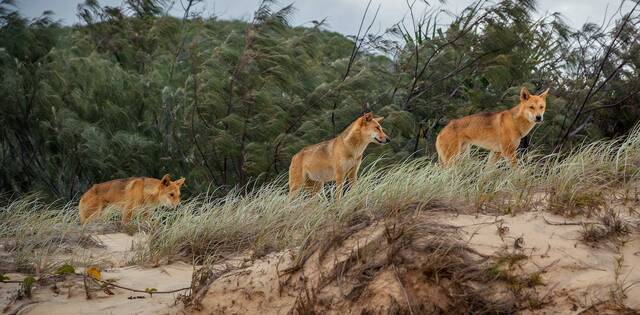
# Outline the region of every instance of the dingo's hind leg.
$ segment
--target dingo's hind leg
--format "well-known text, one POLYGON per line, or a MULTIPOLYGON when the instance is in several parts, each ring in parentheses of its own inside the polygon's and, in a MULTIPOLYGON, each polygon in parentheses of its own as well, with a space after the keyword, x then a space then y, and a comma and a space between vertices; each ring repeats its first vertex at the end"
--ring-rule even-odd
POLYGON ((79 210, 80 220, 81 224, 86 224, 89 220, 100 216, 104 207, 103 203, 98 196, 94 195, 91 190, 81 197, 79 204, 79 210))
POLYGON ((494 165, 498 162, 501 157, 501 152, 497 152, 491 151, 489 154, 488 164, 490 165, 494 165))
POLYGON ((440 163, 445 166, 449 165, 456 156, 458 156, 461 150, 466 149, 466 146, 463 148, 463 144, 454 131, 451 131, 445 127, 441 133, 437 136, 436 141, 436 148, 438 155, 440 163))
POLYGON ((135 179, 128 184, 126 191, 128 201, 123 205, 122 214, 122 222, 126 223, 130 222, 133 215, 134 210, 142 205, 144 201, 144 181, 141 179, 135 179))
POLYGON ((288 183, 289 189, 289 199, 293 198, 297 196, 305 183, 302 165, 302 158, 299 154, 295 154, 292 158, 289 169, 289 179, 288 183))

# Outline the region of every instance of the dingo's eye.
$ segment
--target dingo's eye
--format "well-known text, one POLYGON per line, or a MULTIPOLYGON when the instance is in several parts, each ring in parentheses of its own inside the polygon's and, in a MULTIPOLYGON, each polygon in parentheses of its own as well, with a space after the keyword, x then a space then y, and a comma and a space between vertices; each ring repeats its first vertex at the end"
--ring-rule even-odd
POLYGON ((381 129, 378 125, 376 128, 378 131, 381 131, 381 129))
POLYGON ((173 193, 168 194, 172 197, 174 197, 175 194, 173 193))
POLYGON ((535 108, 532 106, 528 107, 532 110, 535 108))

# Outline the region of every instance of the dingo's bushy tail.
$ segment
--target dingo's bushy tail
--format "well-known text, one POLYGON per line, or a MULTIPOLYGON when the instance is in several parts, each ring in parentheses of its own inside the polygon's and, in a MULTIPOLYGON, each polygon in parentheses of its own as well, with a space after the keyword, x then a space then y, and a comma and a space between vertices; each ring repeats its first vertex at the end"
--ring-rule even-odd
POLYGON ((461 148, 461 144, 458 138, 454 132, 451 132, 448 128, 444 128, 438 135, 436 139, 436 148, 438 155, 440 163, 445 166, 448 165, 451 159, 460 152, 461 148))

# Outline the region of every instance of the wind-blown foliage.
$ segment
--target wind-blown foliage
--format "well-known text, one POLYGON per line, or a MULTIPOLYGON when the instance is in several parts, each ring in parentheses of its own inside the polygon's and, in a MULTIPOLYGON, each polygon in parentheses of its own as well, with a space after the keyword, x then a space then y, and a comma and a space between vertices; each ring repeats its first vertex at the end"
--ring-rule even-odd
POLYGON ((637 104, 640 99, 638 24, 640 8, 634 5, 612 17, 611 25, 586 24, 581 30, 567 28, 559 14, 535 18, 536 1, 506 0, 493 5, 481 0, 449 18, 452 22, 442 25, 443 12, 433 7, 427 13, 415 12, 385 32, 354 39, 326 31, 320 21, 312 27, 292 27, 289 22, 295 8, 262 1, 250 21, 223 21, 188 11, 200 1, 191 0, 182 20, 166 15, 169 1, 126 0, 121 8, 102 6, 95 0, 89 0, 77 7, 81 24, 67 28, 56 23, 48 12, 36 19, 23 18, 9 0, 0 2, 0 124, 4 125, 0 134, 0 192, 42 191, 55 198, 71 200, 93 183, 119 177, 175 175, 187 177, 187 191, 200 192, 210 189, 222 192, 253 182, 264 183, 286 172, 291 156, 303 146, 329 138, 359 115, 364 102, 371 102, 375 114, 387 116, 383 125, 394 140, 389 146, 369 148, 365 164, 384 156, 383 165, 422 155, 433 156, 435 135, 450 119, 481 111, 505 110, 517 102, 517 91, 524 85, 535 91, 552 88, 545 123, 533 131, 531 147, 543 152, 566 149, 587 139, 609 138, 628 133, 640 116, 637 104))

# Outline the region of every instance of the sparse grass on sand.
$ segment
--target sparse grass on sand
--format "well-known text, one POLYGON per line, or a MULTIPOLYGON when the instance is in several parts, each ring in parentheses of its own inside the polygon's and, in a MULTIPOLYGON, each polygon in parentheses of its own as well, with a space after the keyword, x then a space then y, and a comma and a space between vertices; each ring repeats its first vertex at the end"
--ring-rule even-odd
POLYGON ((69 205, 57 206, 40 202, 36 196, 28 196, 10 202, 0 208, 0 236, 5 252, 11 253, 12 259, 8 261, 2 261, 2 272, 17 271, 31 273, 50 268, 48 258, 63 250, 65 244, 71 243, 75 244, 81 241, 81 229, 78 223, 77 214, 73 206, 69 205))
MULTIPOLYGON (((361 222, 387 218, 409 211, 439 208, 465 212, 486 212, 504 214, 512 214, 533 209, 542 209, 566 216, 589 216, 604 209, 607 191, 625 192, 625 199, 637 199, 635 188, 640 174, 640 131, 637 129, 626 138, 612 141, 600 141, 579 147, 568 153, 544 156, 530 154, 524 157, 519 168, 511 170, 502 163, 493 167, 477 157, 463 158, 453 167, 444 168, 425 159, 417 159, 382 168, 371 165, 342 199, 335 201, 330 187, 326 187, 323 194, 312 198, 302 196, 289 201, 283 179, 258 187, 235 190, 221 199, 204 193, 189 200, 184 200, 176 211, 156 211, 149 221, 134 223, 134 228, 148 236, 138 259, 146 261, 156 261, 164 257, 184 256, 197 261, 205 256, 209 262, 235 253, 251 251, 254 256, 261 256, 269 252, 294 247, 304 250, 332 235, 332 231, 346 229, 361 222)), ((78 224, 76 204, 68 204, 60 207, 44 204, 33 195, 8 202, 0 207, 0 238, 7 241, 4 249, 11 253, 18 268, 29 270, 46 268, 46 258, 65 248, 63 244, 86 240, 89 231, 78 224)), ((92 230, 117 221, 116 217, 90 225, 92 230)))

